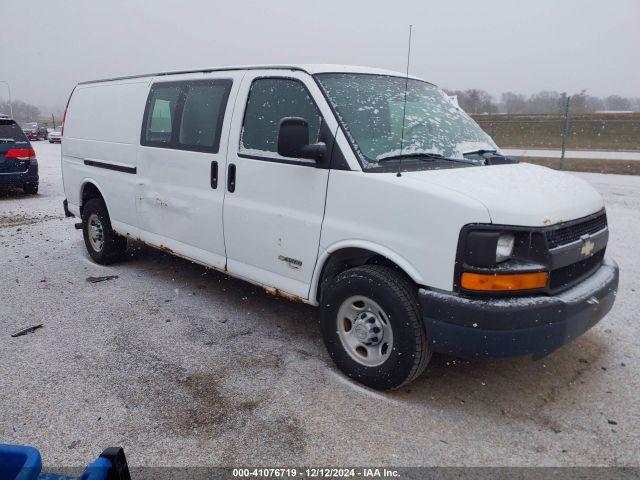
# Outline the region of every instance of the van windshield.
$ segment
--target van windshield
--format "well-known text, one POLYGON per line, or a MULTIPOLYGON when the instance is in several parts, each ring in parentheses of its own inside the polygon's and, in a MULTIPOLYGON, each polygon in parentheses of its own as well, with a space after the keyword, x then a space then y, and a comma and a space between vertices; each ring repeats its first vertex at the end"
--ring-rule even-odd
POLYGON ((428 160, 439 164, 465 161, 465 153, 487 150, 501 153, 493 140, 461 109, 440 89, 426 82, 411 79, 407 82, 405 111, 405 78, 384 75, 329 73, 315 75, 336 112, 352 144, 360 157, 363 168, 367 170, 375 169, 402 161, 405 167, 428 160), (403 133, 403 112, 405 115, 403 133))

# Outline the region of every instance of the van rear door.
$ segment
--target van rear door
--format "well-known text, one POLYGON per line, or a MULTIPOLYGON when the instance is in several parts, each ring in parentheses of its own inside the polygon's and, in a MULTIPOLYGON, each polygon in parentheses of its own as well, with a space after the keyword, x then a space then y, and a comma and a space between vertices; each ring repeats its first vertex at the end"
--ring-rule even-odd
POLYGON ((243 72, 220 72, 204 75, 173 76, 152 83, 145 110, 141 134, 141 145, 138 157, 138 189, 136 203, 143 240, 174 251, 189 258, 223 269, 226 261, 222 226, 222 210, 224 195, 224 184, 219 181, 225 170, 229 122, 224 113, 232 110, 230 103, 243 72))

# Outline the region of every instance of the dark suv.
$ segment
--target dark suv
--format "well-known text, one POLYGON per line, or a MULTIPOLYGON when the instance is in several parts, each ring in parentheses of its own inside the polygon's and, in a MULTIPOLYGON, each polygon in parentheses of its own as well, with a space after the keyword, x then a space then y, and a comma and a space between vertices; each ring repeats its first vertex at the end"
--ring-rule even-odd
POLYGON ((22 125, 22 129, 25 134, 29 140, 37 140, 41 139, 46 140, 48 137, 48 131, 46 125, 41 123, 35 122, 27 122, 22 125))
POLYGON ((35 153, 27 137, 20 127, 12 120, 0 119, 0 187, 11 186, 15 186, 22 187, 27 194, 36 194, 38 190, 39 179, 38 172, 38 166, 35 153))

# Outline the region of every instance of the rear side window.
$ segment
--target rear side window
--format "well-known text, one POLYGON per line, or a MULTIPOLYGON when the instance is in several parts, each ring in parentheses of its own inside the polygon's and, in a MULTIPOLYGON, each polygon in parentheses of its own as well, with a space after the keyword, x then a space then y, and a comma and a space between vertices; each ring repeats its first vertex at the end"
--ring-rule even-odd
POLYGON ((188 86, 182 111, 178 141, 180 147, 210 149, 218 152, 219 132, 222 125, 224 110, 228 94, 228 85, 207 83, 188 86))
POLYGON ((240 147, 246 154, 260 151, 273 153, 277 152, 277 140, 279 121, 285 117, 303 117, 309 124, 309 143, 317 143, 321 120, 320 113, 304 85, 297 80, 282 78, 264 78, 255 80, 251 87, 245 113, 240 147))
POLYGON ((13 121, 6 121, 0 120, 0 144, 8 144, 24 142, 28 141, 25 135, 20 127, 13 121))
POLYGON ((192 81, 164 83, 153 85, 147 101, 141 139, 141 145, 186 150, 190 150, 214 153, 218 151, 220 136, 225 110, 232 81, 228 80, 192 81))
POLYGON ((172 141, 173 122, 177 106, 181 93, 181 87, 173 85, 162 85, 153 87, 150 93, 147 108, 147 123, 144 135, 145 145, 156 146, 168 146, 172 141))

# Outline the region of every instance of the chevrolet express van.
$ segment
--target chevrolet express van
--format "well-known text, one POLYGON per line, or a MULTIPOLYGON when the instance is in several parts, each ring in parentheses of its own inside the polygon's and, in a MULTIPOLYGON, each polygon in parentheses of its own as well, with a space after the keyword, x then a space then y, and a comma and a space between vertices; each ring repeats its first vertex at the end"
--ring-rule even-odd
POLYGON ((436 86, 420 79, 378 69, 328 65, 280 65, 173 72, 86 82, 76 86, 68 102, 61 151, 67 214, 80 217, 87 251, 97 263, 107 264, 123 258, 128 239, 137 240, 261 286, 271 292, 319 307, 322 335, 329 354, 340 369, 356 381, 376 389, 394 389, 413 381, 425 368, 433 352, 469 358, 528 355, 543 356, 587 331, 613 307, 618 281, 618 266, 605 256, 609 233, 602 197, 587 183, 569 174, 507 159, 489 136, 436 86))

